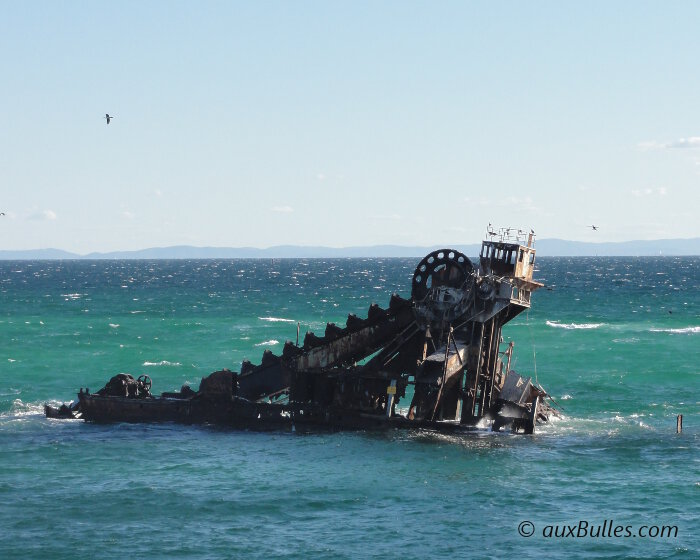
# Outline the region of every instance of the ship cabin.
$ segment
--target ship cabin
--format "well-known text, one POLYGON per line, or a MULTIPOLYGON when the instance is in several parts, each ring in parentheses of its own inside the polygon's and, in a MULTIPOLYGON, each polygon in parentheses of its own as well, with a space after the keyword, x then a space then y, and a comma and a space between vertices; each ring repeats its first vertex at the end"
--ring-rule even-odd
MULTIPOLYGON (((510 284, 510 298, 511 302, 530 307, 530 293, 544 285, 533 280, 535 258, 534 237, 530 234, 525 246, 520 238, 511 239, 506 236, 501 236, 499 240, 483 240, 480 255, 480 274, 486 276, 493 276, 506 281, 510 284)), ((500 297, 506 295, 501 292, 500 297)))

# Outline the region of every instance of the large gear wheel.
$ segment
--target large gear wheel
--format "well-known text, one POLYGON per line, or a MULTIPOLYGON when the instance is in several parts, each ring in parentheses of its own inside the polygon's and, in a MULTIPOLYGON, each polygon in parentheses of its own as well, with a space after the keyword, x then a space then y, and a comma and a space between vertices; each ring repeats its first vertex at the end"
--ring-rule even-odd
POLYGON ((412 286, 412 297, 415 303, 416 316, 419 323, 426 327, 453 321, 464 313, 468 305, 472 289, 473 263, 462 253, 452 249, 441 249, 432 252, 422 259, 414 272, 412 286))

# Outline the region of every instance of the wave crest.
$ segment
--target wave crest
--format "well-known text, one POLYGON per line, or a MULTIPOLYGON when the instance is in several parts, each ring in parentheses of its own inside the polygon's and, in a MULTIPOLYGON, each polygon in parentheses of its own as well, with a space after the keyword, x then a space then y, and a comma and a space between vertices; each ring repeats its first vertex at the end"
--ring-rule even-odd
POLYGON ((556 321, 550 321, 546 321, 547 326, 555 328, 561 328, 569 330, 580 329, 596 329, 604 325, 604 323, 569 323, 567 324, 556 321))
POLYGON ((44 409, 43 403, 29 402, 24 402, 20 399, 14 399, 10 410, 3 414, 3 416, 11 416, 15 418, 28 416, 43 415, 44 409))
POLYGON ((693 326, 695 327, 675 328, 664 328, 666 329, 658 328, 651 328, 649 332, 659 332, 675 334, 696 334, 700 333, 700 326, 693 326))

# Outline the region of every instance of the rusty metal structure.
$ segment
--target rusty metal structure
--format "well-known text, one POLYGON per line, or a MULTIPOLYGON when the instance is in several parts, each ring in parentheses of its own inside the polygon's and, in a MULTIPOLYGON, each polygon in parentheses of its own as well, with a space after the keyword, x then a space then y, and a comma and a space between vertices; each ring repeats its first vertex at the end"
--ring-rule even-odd
POLYGON ((244 361, 238 373, 223 369, 203 378, 198 392, 184 386, 180 391, 151 396, 151 378, 119 374, 95 395, 81 389, 76 402, 57 408, 46 405, 47 417, 78 417, 97 422, 136 422, 169 421, 192 423, 203 422, 255 429, 372 429, 394 427, 428 427, 440 430, 487 428, 532 433, 536 425, 556 412, 543 388, 510 370, 513 343, 502 349, 502 327, 531 306, 531 294, 543 285, 533 280, 535 257, 534 234, 506 229, 496 231, 489 227, 476 266, 461 252, 447 248, 431 252, 419 262, 413 275, 410 300, 393 295, 386 309, 373 304, 364 319, 350 314, 344 327, 329 322, 322 337, 308 332, 301 345, 287 341, 280 356, 266 350, 259 365, 244 361))

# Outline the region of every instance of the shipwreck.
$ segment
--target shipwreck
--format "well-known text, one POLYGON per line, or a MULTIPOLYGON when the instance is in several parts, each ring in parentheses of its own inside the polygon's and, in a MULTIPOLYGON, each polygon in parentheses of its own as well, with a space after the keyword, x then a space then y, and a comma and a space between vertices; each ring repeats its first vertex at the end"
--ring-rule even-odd
POLYGON ((46 416, 56 418, 80 418, 92 422, 159 422, 206 423, 252 430, 274 430, 428 428, 443 431, 486 429, 533 433, 537 424, 548 421, 557 412, 547 392, 530 378, 512 371, 513 342, 503 346, 502 327, 531 306, 531 294, 544 285, 532 279, 535 260, 534 234, 504 229, 496 231, 489 227, 476 266, 458 250, 444 249, 431 252, 419 262, 414 272, 410 299, 393 295, 386 309, 372 303, 365 318, 350 314, 344 327, 329 322, 322 337, 308 331, 301 344, 287 341, 280 356, 266 350, 259 365, 244 360, 239 372, 223 369, 203 378, 198 391, 187 387, 153 396, 151 378, 121 373, 111 378, 105 387, 93 394, 81 388, 74 402, 57 407, 45 405, 46 416))

